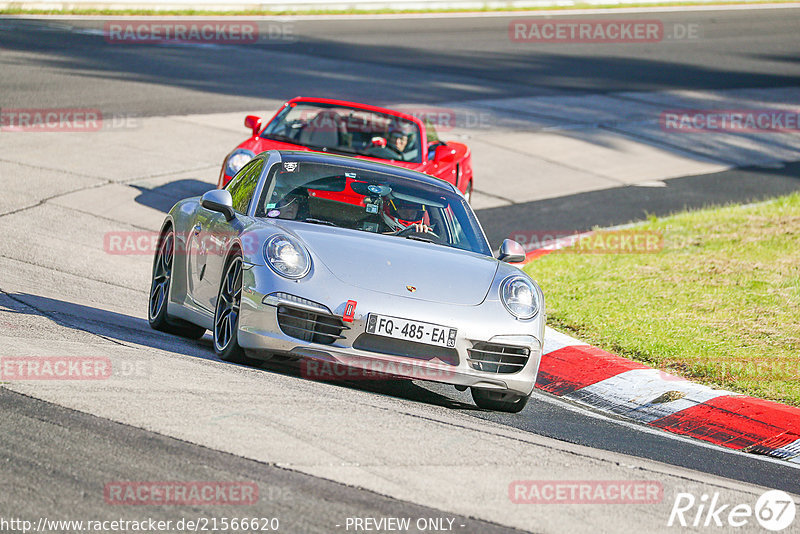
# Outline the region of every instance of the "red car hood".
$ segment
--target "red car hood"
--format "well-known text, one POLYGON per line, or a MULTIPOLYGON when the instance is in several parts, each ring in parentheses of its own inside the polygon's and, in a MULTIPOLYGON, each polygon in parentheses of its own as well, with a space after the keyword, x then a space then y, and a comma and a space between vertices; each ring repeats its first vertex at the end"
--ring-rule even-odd
MULTIPOLYGON (((257 137, 251 138, 240 144, 238 148, 250 150, 256 154, 264 151, 273 150, 297 150, 310 151, 312 150, 302 145, 298 145, 264 138, 257 137)), ((426 165, 423 163, 387 160, 382 158, 376 158, 367 156, 346 154, 346 155, 362 159, 386 163, 422 172, 425 172, 426 165)))

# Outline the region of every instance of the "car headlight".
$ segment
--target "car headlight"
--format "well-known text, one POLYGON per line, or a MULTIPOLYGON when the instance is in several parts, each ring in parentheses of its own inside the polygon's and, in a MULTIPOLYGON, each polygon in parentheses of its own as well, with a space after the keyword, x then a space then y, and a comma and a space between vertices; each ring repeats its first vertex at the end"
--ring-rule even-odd
POLYGON ((538 294, 532 282, 527 278, 520 276, 513 276, 505 279, 500 288, 500 293, 501 299, 505 307, 511 314, 520 319, 530 319, 538 313, 539 309, 539 303, 538 294))
POLYGON ((255 157, 254 152, 246 149, 235 149, 230 155, 227 160, 225 173, 229 176, 233 176, 252 159, 255 157))
POLYGON ((271 237, 265 244, 264 252, 265 259, 268 264, 276 273, 287 278, 294 279, 300 279, 307 275, 311 267, 311 261, 309 253, 303 245, 297 240, 287 235, 279 234, 271 237))

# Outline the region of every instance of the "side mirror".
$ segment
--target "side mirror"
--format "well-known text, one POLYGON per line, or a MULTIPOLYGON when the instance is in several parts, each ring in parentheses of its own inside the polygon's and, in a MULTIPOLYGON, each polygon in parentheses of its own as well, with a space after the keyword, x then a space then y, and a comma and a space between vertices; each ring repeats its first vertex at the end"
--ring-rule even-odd
POLYGON ((218 189, 214 189, 203 194, 201 198, 201 206, 206 209, 224 214, 227 221, 231 220, 236 216, 232 204, 232 198, 230 193, 226 190, 218 189))
POLYGON ((244 124, 247 128, 251 129, 254 136, 260 132, 261 128, 261 118, 257 116, 251 115, 247 115, 244 120, 244 124))
POLYGON ((434 162, 441 163, 449 159, 453 159, 456 151, 452 148, 445 144, 441 144, 436 147, 435 152, 434 158, 434 162))
POLYGON ((519 263, 525 261, 526 257, 526 253, 524 247, 517 242, 510 239, 505 239, 502 244, 499 251, 498 260, 509 263, 519 263))

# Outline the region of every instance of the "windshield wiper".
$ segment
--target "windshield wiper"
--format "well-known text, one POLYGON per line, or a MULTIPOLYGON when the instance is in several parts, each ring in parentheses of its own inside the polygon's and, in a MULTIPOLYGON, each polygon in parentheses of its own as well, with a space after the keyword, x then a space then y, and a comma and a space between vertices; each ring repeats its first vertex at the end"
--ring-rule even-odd
POLYGON ((290 143, 292 144, 301 145, 298 141, 290 137, 280 134, 262 134, 261 137, 267 139, 290 143))
POLYGON ((307 218, 302 220, 304 221, 302 222, 308 222, 308 223, 324 225, 336 227, 338 227, 339 226, 329 221, 319 219, 311 218, 307 218))
POLYGON ((306 147, 316 151, 325 152, 331 152, 345 154, 360 154, 360 152, 352 149, 340 147, 320 146, 316 145, 312 145, 306 144, 306 147))
POLYGON ((413 234, 405 236, 404 236, 406 239, 415 240, 423 242, 432 243, 437 244, 437 242, 429 238, 423 237, 419 235, 413 234))

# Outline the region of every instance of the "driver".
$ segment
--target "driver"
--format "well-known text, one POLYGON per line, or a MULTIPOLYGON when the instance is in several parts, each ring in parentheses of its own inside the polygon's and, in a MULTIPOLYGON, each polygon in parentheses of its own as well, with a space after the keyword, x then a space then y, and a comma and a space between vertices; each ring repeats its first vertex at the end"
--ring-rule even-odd
POLYGON ((379 134, 373 139, 373 145, 369 150, 371 155, 384 159, 408 161, 413 160, 416 156, 417 152, 413 134, 400 128, 396 127, 385 133, 379 134))
POLYGON ((274 209, 267 214, 270 217, 277 217, 281 219, 297 220, 301 220, 307 217, 307 201, 306 197, 298 192, 293 191, 281 199, 277 204, 274 209))
POLYGON ((408 146, 409 140, 409 135, 403 131, 395 130, 389 133, 387 143, 389 147, 395 150, 400 154, 404 154, 408 146))
POLYGON ((383 204, 382 219, 392 233, 398 234, 402 232, 409 233, 434 233, 430 224, 430 218, 424 205, 395 198, 387 198, 383 204))

